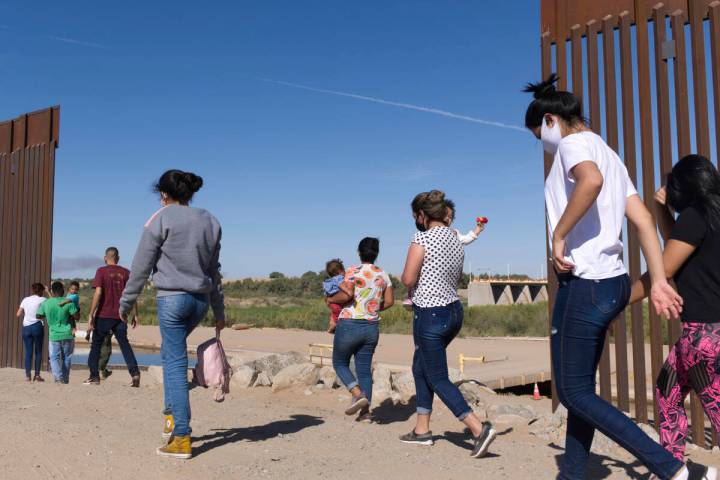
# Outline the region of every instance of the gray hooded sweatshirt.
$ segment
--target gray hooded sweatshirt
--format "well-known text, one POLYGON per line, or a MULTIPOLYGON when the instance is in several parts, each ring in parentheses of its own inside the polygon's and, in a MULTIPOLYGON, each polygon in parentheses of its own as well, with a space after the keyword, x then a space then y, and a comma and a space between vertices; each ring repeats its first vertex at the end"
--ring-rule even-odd
POLYGON ((128 315, 151 274, 158 296, 165 296, 186 293, 209 294, 211 306, 216 320, 224 320, 224 302, 219 261, 221 230, 218 220, 206 210, 180 205, 169 205, 161 209, 152 216, 145 225, 143 233, 132 264, 130 276, 120 301, 120 313, 128 315))

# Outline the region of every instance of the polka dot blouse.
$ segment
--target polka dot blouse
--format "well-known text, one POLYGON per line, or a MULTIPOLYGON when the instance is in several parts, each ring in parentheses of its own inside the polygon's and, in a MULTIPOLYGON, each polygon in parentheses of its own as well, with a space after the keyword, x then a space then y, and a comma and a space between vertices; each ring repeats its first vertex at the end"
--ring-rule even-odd
POLYGON ((412 242, 425 248, 425 255, 418 282, 413 292, 412 300, 415 305, 422 308, 445 306, 459 300, 457 293, 457 286, 462 274, 464 261, 464 247, 460 242, 456 232, 447 227, 435 227, 425 232, 417 232, 414 236, 412 242))

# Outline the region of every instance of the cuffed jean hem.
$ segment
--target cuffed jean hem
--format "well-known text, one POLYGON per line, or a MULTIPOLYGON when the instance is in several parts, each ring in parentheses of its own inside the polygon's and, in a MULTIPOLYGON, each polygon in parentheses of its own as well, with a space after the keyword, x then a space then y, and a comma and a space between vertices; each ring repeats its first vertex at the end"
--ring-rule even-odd
POLYGON ((416 412, 419 415, 429 415, 432 413, 432 409, 430 409, 422 407, 417 407, 416 412))
POLYGON ((348 391, 352 390, 354 388, 359 386, 359 383, 356 381, 352 381, 354 382, 349 383, 346 387, 348 391))
POLYGON ((456 418, 460 421, 463 421, 474 411, 470 410, 465 412, 464 412, 457 416, 456 418))

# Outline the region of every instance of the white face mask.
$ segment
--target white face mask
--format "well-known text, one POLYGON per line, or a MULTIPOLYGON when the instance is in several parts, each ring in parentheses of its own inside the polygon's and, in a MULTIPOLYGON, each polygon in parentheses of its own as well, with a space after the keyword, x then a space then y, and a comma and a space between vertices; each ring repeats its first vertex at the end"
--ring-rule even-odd
POLYGON ((559 124, 555 119, 552 127, 548 127, 544 118, 541 127, 541 139, 543 143, 543 147, 546 152, 553 155, 557 152, 560 143, 562 139, 562 136, 559 124))

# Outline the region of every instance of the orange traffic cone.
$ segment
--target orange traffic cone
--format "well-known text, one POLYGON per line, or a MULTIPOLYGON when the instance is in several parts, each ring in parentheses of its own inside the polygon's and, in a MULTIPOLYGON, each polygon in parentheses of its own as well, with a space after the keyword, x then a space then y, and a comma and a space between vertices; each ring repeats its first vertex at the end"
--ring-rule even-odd
POLYGON ((541 399, 539 389, 537 383, 535 383, 534 386, 533 396, 533 400, 539 400, 541 399))

